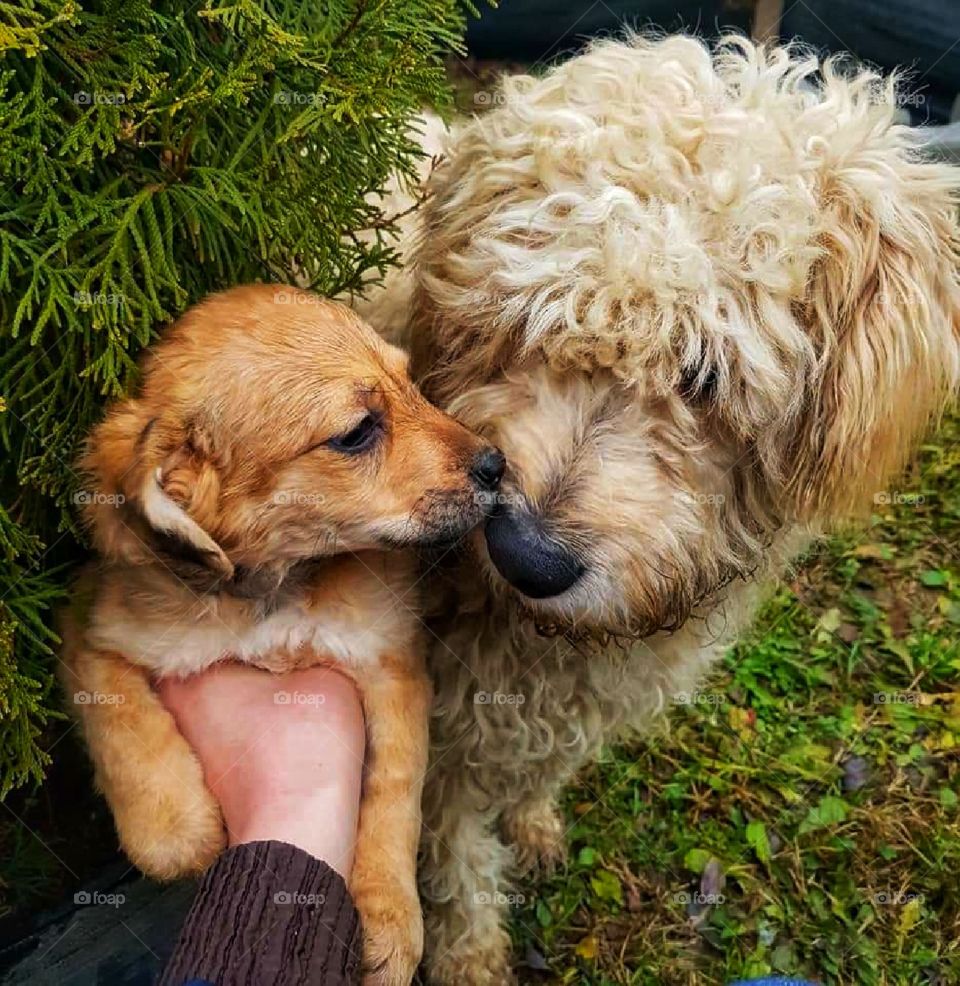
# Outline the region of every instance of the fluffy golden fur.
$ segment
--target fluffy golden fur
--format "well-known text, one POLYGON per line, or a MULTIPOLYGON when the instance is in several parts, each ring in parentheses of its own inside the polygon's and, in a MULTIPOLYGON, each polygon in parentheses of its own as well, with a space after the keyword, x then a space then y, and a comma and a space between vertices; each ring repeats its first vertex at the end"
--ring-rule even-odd
POLYGON ((357 682, 364 708, 369 745, 355 864, 349 883, 364 926, 366 983, 388 986, 409 984, 422 952, 422 925, 415 880, 420 792, 426 761, 430 685, 424 667, 414 558, 406 551, 383 551, 458 538, 483 517, 483 499, 502 472, 502 457, 466 429, 428 404, 408 379, 405 354, 384 342, 349 309, 295 289, 260 285, 215 295, 186 313, 147 355, 141 395, 114 406, 91 436, 82 465, 90 480, 87 513, 100 559, 83 574, 64 633, 64 679, 81 721, 100 785, 113 811, 121 842, 134 864, 163 880, 204 869, 225 845, 220 811, 204 782, 200 764, 151 688, 151 676, 194 673, 224 658, 237 659, 279 672, 315 664, 333 664, 357 682))
MULTIPOLYGON (((455 590, 437 604, 431 768, 425 789, 422 891, 427 901, 428 976, 445 986, 502 986, 511 980, 509 939, 503 927, 507 885, 524 863, 558 854, 563 830, 553 804, 558 788, 609 739, 649 724, 673 694, 687 690, 747 624, 763 591, 813 535, 867 506, 897 471, 957 384, 960 350, 956 169, 922 159, 907 129, 894 124, 895 84, 866 71, 845 72, 799 52, 730 38, 715 51, 688 37, 600 43, 540 78, 507 78, 491 112, 456 128, 419 219, 422 234, 410 258, 414 293, 411 334, 416 374, 428 395, 504 450, 510 463, 500 499, 510 523, 531 524, 541 552, 561 548, 581 572, 564 591, 537 599, 516 590, 491 561, 490 539, 476 538, 477 555, 446 581, 455 590)), ((391 323, 388 286, 376 316, 391 323)), ((410 280, 393 279, 403 300, 410 280)))

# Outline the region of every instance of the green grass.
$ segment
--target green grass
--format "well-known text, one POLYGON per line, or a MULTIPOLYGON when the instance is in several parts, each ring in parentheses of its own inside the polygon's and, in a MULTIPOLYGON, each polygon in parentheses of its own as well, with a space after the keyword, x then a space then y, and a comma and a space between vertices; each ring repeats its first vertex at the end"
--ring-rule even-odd
POLYGON ((610 984, 720 984, 742 976, 775 973, 805 975, 827 984, 877 985, 960 984, 960 453, 960 422, 951 418, 896 489, 923 501, 879 504, 868 528, 834 539, 808 558, 765 607, 751 636, 731 652, 716 676, 672 714, 665 734, 609 751, 566 798, 569 862, 550 878, 518 888, 526 896, 514 923, 524 982, 558 981, 595 986, 610 984))

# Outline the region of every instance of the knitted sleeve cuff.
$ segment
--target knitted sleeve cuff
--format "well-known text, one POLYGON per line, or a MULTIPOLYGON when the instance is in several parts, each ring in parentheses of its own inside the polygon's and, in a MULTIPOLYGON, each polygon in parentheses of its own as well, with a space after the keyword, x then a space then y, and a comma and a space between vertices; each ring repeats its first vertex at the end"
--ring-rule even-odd
POLYGON ((361 946, 359 919, 342 877, 328 865, 290 844, 273 841, 243 844, 226 850, 203 877, 173 953, 158 986, 178 986, 197 981, 223 986, 250 986, 269 983, 275 986, 294 986, 307 982, 322 982, 327 986, 352 986, 359 981, 361 946))

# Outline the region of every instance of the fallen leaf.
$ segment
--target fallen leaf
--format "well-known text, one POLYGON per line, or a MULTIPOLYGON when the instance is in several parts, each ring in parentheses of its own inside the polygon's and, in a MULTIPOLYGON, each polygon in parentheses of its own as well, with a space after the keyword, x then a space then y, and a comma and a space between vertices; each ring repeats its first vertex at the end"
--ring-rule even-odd
POLYGON ((860 628, 853 624, 844 622, 839 625, 836 631, 836 635, 844 642, 850 644, 856 641, 860 638, 860 628))
POLYGON ((817 629, 828 635, 836 632, 842 621, 839 608, 834 607, 823 612, 817 622, 817 629))
POLYGON ((756 712, 752 709, 743 709, 732 705, 728 711, 728 720, 731 727, 740 734, 742 738, 746 738, 750 736, 754 724, 756 720, 756 712))
POLYGON ((861 756, 851 756, 842 762, 843 772, 843 786, 846 791, 858 791, 868 783, 870 774, 868 760, 861 756))
POLYGON ((909 933, 920 920, 920 911, 921 901, 919 897, 912 897, 904 906, 901 913, 897 928, 898 936, 901 940, 909 933))
POLYGON ((592 961, 596 959, 599 952, 599 944, 595 935, 588 935, 582 939, 576 946, 575 953, 583 959, 592 961))
POLYGON ((587 867, 592 867, 597 859, 597 854, 595 849, 586 845, 579 851, 577 859, 579 865, 587 867))
POLYGON ((763 822, 754 820, 747 825, 745 833, 747 843, 754 851, 757 857, 761 862, 765 863, 769 861, 771 856, 770 844, 767 835, 766 827, 763 822))
POLYGON ((540 972, 551 972, 550 968, 543 954, 537 949, 532 944, 528 943, 525 950, 524 959, 524 963, 529 969, 540 972))
POLYGON ((826 795, 813 807, 808 812, 799 829, 800 834, 839 823, 847 817, 849 806, 843 799, 833 795, 826 795))
POLYGON ((938 597, 938 608, 940 612, 945 618, 951 622, 960 624, 960 603, 950 599, 945 596, 938 597))
POLYGON ((888 560, 892 557, 894 549, 893 546, 881 543, 866 543, 857 546, 852 552, 853 556, 861 559, 878 560, 888 560))
POLYGON ((684 858, 684 866, 689 870, 700 875, 711 859, 712 855, 709 850, 698 848, 693 848, 688 851, 684 858))
POLYGON ((622 886, 618 877, 608 870, 600 870, 590 877, 590 884, 594 894, 598 899, 611 901, 621 905, 623 901, 622 886))
POLYGON ((715 859, 711 859, 704 869, 700 883, 700 892, 705 898, 714 899, 720 896, 725 886, 726 879, 721 863, 715 859))

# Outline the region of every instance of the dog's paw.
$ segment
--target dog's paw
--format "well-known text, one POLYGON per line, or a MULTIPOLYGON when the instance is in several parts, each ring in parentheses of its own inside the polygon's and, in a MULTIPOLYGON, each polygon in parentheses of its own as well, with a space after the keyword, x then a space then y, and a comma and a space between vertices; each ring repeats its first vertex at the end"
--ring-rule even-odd
POLYGON ((363 931, 363 986, 410 986, 423 954, 423 925, 419 899, 416 895, 386 884, 358 889, 352 888, 363 931))
POLYGON ((534 802, 525 802, 505 812, 502 822, 503 835, 506 842, 515 848, 515 857, 518 869, 524 873, 536 870, 545 874, 550 874, 563 864, 566 857, 565 831, 562 817, 552 801, 545 800, 534 802))
POLYGON ((182 792, 167 791, 125 807, 113 807, 121 845, 132 863, 148 876, 162 881, 202 874, 226 847, 226 835, 219 806, 204 788, 202 798, 198 792, 191 798, 186 798, 182 792))

